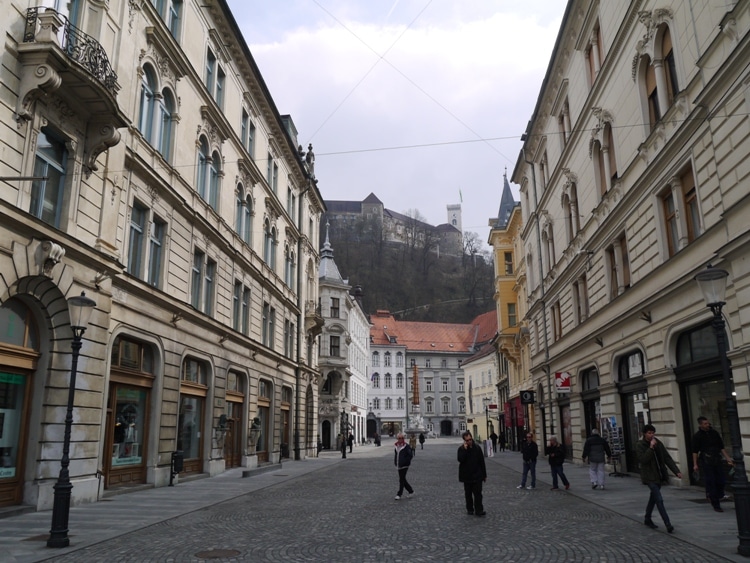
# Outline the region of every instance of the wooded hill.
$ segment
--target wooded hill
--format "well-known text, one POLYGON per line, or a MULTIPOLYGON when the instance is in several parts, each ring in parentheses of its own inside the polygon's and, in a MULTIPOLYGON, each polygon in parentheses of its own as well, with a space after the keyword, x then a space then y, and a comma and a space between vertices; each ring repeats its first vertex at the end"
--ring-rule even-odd
MULTIPOLYGON (((458 323, 468 323, 478 315, 494 309, 494 272, 490 253, 481 250, 481 242, 477 234, 468 232, 464 234, 464 255, 450 256, 439 253, 437 241, 427 233, 413 233, 405 243, 386 242, 381 224, 376 220, 359 218, 344 224, 330 224, 328 228, 329 240, 334 252, 334 259, 342 276, 352 287, 360 285, 363 291, 363 306, 366 314, 373 314, 377 310, 388 310, 401 320, 458 323)), ((321 249, 325 240, 325 227, 321 231, 321 249)))

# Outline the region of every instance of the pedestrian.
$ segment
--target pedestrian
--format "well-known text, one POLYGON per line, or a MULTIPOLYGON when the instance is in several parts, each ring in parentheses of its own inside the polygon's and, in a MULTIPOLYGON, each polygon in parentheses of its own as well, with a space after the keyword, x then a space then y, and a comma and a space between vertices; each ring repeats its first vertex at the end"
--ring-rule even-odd
POLYGON ((499 437, 499 441, 500 447, 501 452, 505 451, 507 440, 506 442, 506 438, 505 431, 501 430, 499 437))
POLYGON ((354 438, 352 433, 350 432, 347 439, 347 444, 349 448, 349 452, 352 453, 353 449, 354 438))
POLYGON ((413 450, 405 441, 404 433, 398 433, 395 448, 394 463, 397 468, 399 479, 399 488, 394 500, 401 500, 405 488, 411 498, 415 491, 407 481, 406 477, 413 455, 413 450))
POLYGON ((374 442, 377 447, 381 446, 381 440, 380 435, 376 432, 374 435, 374 442))
POLYGON ((521 490, 525 488, 531 490, 535 488, 536 480, 536 474, 535 470, 538 456, 538 445, 534 442, 532 433, 527 433, 525 439, 521 445, 521 450, 523 462, 523 473, 521 483, 517 488, 521 490), (529 486, 526 486, 527 480, 527 475, 531 472, 531 482, 529 486))
POLYGON ((468 515, 485 516, 486 513, 483 506, 482 485, 486 480, 487 476, 483 450, 473 441, 471 432, 467 430, 462 433, 463 443, 458 449, 457 458, 459 465, 459 480, 464 486, 466 508, 468 515))
POLYGON ((586 441, 584 445, 582 457, 585 463, 588 459, 589 467, 589 473, 592 486, 592 489, 605 489, 605 460, 611 459, 611 450, 607 441, 599 433, 598 429, 595 428, 591 430, 591 435, 586 441))
POLYGON ((643 428, 643 438, 636 443, 636 453, 640 466, 641 482, 649 487, 650 493, 645 515, 644 525, 655 530, 658 526, 652 521, 652 513, 655 505, 669 533, 673 533, 674 529, 665 508, 660 488, 669 481, 667 467, 680 479, 682 475, 663 443, 655 438, 655 427, 647 423, 643 428))
POLYGON ((497 446, 498 436, 495 432, 494 429, 493 431, 490 435, 490 437, 492 444, 493 452, 497 454, 497 446))
POLYGON ((412 455, 415 456, 416 454, 416 450, 417 438, 415 434, 410 434, 409 440, 409 444, 412 450, 412 455))
POLYGON ((552 475, 553 485, 550 490, 558 490, 558 476, 561 480, 566 490, 570 489, 570 484, 564 473, 563 468, 565 457, 565 453, 564 449, 555 436, 551 436, 545 451, 545 455, 547 455, 552 475))
POLYGON ((419 437, 420 449, 423 449, 425 441, 425 437, 424 433, 420 432, 419 437))
POLYGON ((723 463, 724 458, 731 467, 735 464, 727 453, 721 436, 716 430, 712 428, 709 420, 703 416, 697 418, 699 429, 692 438, 692 448, 693 468, 694 472, 702 471, 704 480, 706 494, 716 512, 724 512, 719 503, 724 498, 725 477, 723 463))

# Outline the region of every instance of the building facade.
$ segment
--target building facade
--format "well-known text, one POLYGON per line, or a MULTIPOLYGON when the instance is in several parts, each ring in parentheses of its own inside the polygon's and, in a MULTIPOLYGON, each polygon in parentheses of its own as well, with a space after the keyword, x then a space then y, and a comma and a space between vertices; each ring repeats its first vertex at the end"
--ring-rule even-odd
MULTIPOLYGON (((624 469, 639 471, 633 451, 644 423, 653 423, 682 469, 690 466, 690 440, 700 415, 707 417, 730 445, 725 396, 717 342, 695 275, 709 264, 730 272, 724 313, 731 371, 742 428, 747 431, 750 414, 748 387, 749 300, 750 292, 747 258, 750 241, 746 218, 750 212, 746 161, 750 148, 749 91, 750 73, 750 2, 703 3, 698 11, 689 3, 648 1, 612 2, 569 1, 551 60, 512 178, 521 187, 528 309, 523 320, 528 323, 530 370, 541 405, 546 405, 546 421, 536 409, 536 424, 561 437, 570 457, 579 460, 583 443, 593 427, 608 432, 624 469)), ((686 471, 684 482, 694 478, 686 471)))
POLYGON ((52 487, 59 471, 71 364, 71 329, 66 300, 83 292, 97 303, 82 343, 74 401, 70 461, 74 503, 94 501, 110 490, 137 484, 166 485, 173 451, 183 452, 185 473, 214 475, 228 468, 314 455, 316 444, 316 338, 322 323, 317 307, 319 217, 325 208, 314 178, 314 154, 300 151, 292 119, 279 114, 225 1, 200 3, 131 1, 22 2, 2 0, 7 49, 1 54, 5 95, 0 110, 3 176, 0 189, 0 374, 3 390, 3 468, 0 474, 0 505, 24 503, 42 509, 52 506, 52 487))
POLYGON ((320 446, 325 449, 340 448, 340 440, 351 432, 357 445, 364 440, 367 408, 367 369, 369 362, 369 322, 361 306, 362 289, 359 285, 353 289, 342 277, 334 260, 334 252, 327 235, 320 256, 319 279, 320 307, 325 323, 319 343, 318 361, 322 382, 319 386, 319 396, 318 429, 320 446))

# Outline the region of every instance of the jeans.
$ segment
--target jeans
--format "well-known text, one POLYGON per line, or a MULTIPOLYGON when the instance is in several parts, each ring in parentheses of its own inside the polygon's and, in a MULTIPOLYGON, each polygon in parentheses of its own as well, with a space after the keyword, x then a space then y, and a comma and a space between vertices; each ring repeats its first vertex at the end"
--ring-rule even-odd
POLYGON ((473 512, 480 513, 484 512, 483 505, 482 485, 482 481, 476 482, 464 482, 464 489, 467 512, 473 512))
POLYGON ((398 496, 402 496, 404 489, 410 493, 411 495, 414 491, 410 484, 407 482, 406 477, 409 467, 398 469, 399 481, 399 485, 398 496))
POLYGON ((563 464, 558 465, 550 465, 553 483, 553 488, 558 488, 558 475, 566 487, 569 486, 569 482, 564 474, 563 469, 563 464))
POLYGON ((705 463, 701 463, 705 485, 706 492, 713 506, 717 508, 720 507, 720 499, 724 496, 725 480, 724 468, 721 464, 715 465, 710 465, 705 463))
POLYGON ((591 483, 601 486, 604 486, 605 482, 605 462, 589 462, 589 472, 591 483))
POLYGON ((645 520, 651 520, 654 506, 656 507, 664 522, 668 526, 670 525, 670 521, 664 505, 663 498, 660 489, 662 484, 656 483, 646 483, 650 490, 650 497, 646 509, 645 520))
POLYGON ((529 471, 531 472, 531 482, 530 486, 535 488, 536 482, 536 475, 535 470, 536 464, 536 460, 531 461, 523 461, 523 473, 522 477, 521 486, 526 486, 527 478, 529 471))

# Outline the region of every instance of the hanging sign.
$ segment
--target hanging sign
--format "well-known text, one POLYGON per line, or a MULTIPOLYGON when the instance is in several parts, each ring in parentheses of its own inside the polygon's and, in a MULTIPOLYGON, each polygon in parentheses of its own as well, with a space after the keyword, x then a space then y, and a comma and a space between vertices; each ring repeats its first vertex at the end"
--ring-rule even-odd
POLYGON ((555 372, 555 388, 558 393, 570 393, 571 375, 567 372, 555 372))

